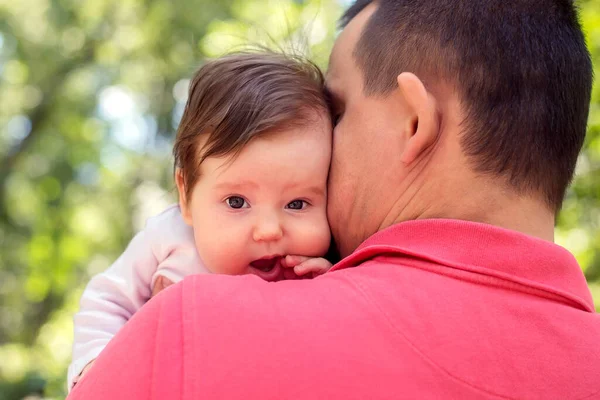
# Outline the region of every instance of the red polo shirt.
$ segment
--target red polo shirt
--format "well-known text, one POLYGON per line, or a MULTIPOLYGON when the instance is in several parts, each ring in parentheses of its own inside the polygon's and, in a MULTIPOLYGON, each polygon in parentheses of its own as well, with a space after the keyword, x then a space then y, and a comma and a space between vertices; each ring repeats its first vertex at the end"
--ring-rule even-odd
POLYGON ((374 235, 329 273, 313 280, 267 283, 254 276, 239 277, 208 275, 190 277, 149 302, 119 333, 72 392, 70 399, 279 399, 439 399, 443 398, 578 399, 600 398, 600 315, 595 313, 592 300, 583 275, 572 255, 557 245, 517 233, 482 224, 449 220, 422 220, 399 224, 374 235))

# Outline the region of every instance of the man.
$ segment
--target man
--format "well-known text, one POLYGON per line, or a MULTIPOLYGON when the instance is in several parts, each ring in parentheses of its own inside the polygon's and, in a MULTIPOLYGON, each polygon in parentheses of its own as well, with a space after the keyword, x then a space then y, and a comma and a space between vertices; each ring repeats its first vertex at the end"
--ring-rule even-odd
POLYGON ((320 398, 368 399, 391 398, 517 398, 566 399, 600 398, 600 321, 578 264, 568 252, 552 243, 554 219, 572 175, 584 137, 591 89, 591 64, 573 5, 569 0, 490 0, 468 1, 444 0, 362 0, 350 8, 343 19, 345 27, 333 49, 327 81, 333 100, 336 120, 329 192, 329 220, 343 259, 330 273, 310 281, 287 281, 270 284, 251 277, 202 276, 189 278, 149 303, 114 340, 71 394, 73 399, 320 398))

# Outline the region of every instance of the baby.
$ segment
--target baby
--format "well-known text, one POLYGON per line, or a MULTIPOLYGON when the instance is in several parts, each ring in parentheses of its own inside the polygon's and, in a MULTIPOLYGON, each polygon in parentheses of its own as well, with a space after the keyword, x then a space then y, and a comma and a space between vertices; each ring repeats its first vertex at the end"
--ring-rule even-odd
POLYGON ((233 275, 252 274, 270 282, 309 274, 318 275, 328 270, 332 265, 322 257, 330 246, 330 232, 326 216, 327 177, 331 154, 332 129, 327 100, 323 94, 323 76, 317 67, 308 62, 273 53, 237 53, 209 62, 198 71, 191 82, 189 96, 174 145, 175 177, 180 202, 147 221, 145 229, 136 235, 126 250, 109 269, 93 278, 83 293, 79 310, 74 319, 75 332, 72 364, 68 373, 69 389, 73 386, 120 328, 159 290, 192 274, 215 273, 233 275))

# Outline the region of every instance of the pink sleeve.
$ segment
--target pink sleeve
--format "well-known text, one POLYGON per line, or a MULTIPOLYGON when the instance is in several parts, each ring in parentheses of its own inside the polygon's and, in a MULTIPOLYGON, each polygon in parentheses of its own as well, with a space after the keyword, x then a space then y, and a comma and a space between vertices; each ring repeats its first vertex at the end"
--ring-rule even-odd
POLYGON ((181 283, 170 287, 154 298, 139 310, 107 346, 97 359, 92 367, 77 384, 67 399, 103 400, 156 399, 180 398, 183 354, 181 302, 181 283), (169 393, 164 393, 165 388, 170 388, 169 393))
POLYGON ((151 296, 151 280, 158 267, 159 262, 154 255, 153 244, 157 239, 154 234, 146 229, 136 235, 122 255, 105 271, 93 277, 87 286, 80 300, 80 309, 74 317, 74 337, 72 362, 68 371, 68 383, 70 388, 75 379, 89 362, 95 359, 114 336, 125 324, 148 300, 151 296))

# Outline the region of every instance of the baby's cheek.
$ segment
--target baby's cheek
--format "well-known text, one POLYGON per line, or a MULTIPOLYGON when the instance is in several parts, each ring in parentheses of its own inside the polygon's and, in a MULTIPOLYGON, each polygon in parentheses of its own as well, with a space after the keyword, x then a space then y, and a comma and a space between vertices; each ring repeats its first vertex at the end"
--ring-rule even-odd
POLYGON ((196 246, 199 254, 206 267, 213 273, 224 274, 239 274, 240 272, 236 271, 236 266, 240 264, 239 243, 235 243, 235 235, 229 235, 225 232, 216 230, 207 234, 196 235, 196 246))
POLYGON ((216 243, 212 246, 208 247, 202 251, 199 251, 201 259, 202 259, 206 266, 212 273, 232 275, 237 275, 243 273, 244 271, 239 269, 241 264, 240 257, 232 246, 223 246, 222 243, 216 243))
POLYGON ((326 218, 325 218, 320 230, 319 229, 320 235, 320 246, 319 255, 324 255, 328 250, 330 246, 331 240, 331 233, 329 225, 326 218))
POLYGON ((315 218, 313 221, 307 221, 307 224, 303 227, 304 233, 298 236, 302 239, 301 247, 303 248, 296 254, 316 257, 324 255, 329 248, 331 235, 327 221, 328 220, 324 217, 315 218))

